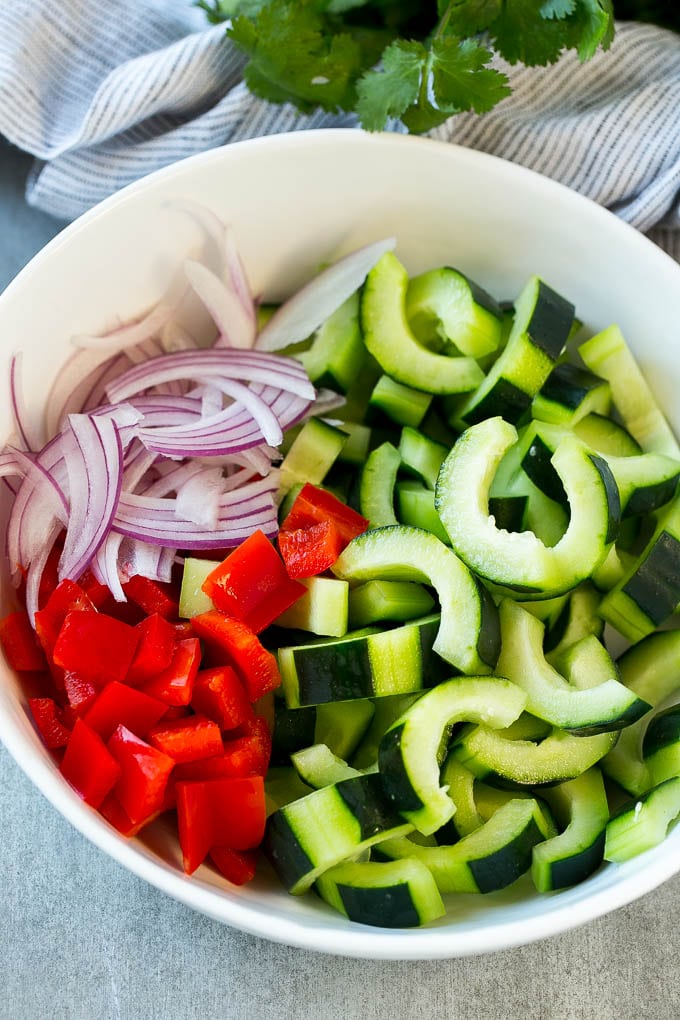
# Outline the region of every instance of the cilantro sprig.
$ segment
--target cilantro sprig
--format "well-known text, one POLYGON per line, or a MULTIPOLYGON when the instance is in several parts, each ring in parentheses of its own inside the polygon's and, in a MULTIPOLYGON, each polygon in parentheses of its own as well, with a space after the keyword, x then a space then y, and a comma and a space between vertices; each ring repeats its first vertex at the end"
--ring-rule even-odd
POLYGON ((248 58, 243 76, 251 92, 271 102, 289 102, 305 113, 320 108, 328 112, 355 111, 366 130, 382 130, 390 119, 400 120, 412 133, 424 133, 460 111, 487 112, 511 92, 506 74, 491 65, 496 52, 508 62, 540 67, 554 63, 565 50, 574 49, 581 60, 588 60, 599 48, 608 49, 614 36, 614 0, 379 0, 199 0, 212 22, 228 21, 227 35, 248 58))

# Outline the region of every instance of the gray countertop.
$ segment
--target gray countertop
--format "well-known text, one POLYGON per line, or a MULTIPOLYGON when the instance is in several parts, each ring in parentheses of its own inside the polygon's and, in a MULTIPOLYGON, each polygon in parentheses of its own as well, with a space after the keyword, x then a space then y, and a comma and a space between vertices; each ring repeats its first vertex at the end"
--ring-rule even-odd
MULTIPOLYGON (((440 962, 410 963, 357 961, 297 950, 251 937, 196 914, 139 880, 86 841, 42 798, 4 749, 0 747, 0 866, 4 879, 0 896, 0 1020, 153 1020, 296 1018, 384 1020, 389 1017, 458 1020, 672 1020, 680 1015, 680 923, 680 875, 640 901, 563 936, 490 956, 440 962)), ((22 189, 30 161, 0 141, 0 290, 62 225, 26 206, 22 189)))

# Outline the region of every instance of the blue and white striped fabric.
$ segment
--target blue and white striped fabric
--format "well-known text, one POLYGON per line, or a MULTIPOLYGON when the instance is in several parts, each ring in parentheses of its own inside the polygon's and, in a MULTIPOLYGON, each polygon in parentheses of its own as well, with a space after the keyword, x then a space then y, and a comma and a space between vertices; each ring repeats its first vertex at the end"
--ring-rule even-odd
MULTIPOLYGON (((355 118, 317 113, 305 117, 290 107, 273 106, 251 96, 240 79, 244 60, 226 39, 222 26, 211 27, 190 0, 59 0, 5 0, 0 10, 0 134, 37 157, 26 191, 30 203, 67 220, 137 178, 188 155, 237 140, 278 132, 331 126, 356 127, 355 118)), ((680 37, 649 25, 621 24, 612 50, 581 66, 573 53, 548 70, 498 65, 510 75, 514 94, 485 116, 458 115, 433 132, 433 136, 508 158, 555 178, 613 210, 680 258, 680 37)))

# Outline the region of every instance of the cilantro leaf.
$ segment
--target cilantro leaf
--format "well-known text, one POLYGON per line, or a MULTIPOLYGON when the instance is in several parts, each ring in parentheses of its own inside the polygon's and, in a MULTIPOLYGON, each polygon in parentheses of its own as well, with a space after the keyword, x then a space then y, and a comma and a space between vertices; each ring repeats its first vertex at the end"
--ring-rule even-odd
POLYGON ((259 97, 275 102, 290 101, 303 111, 307 112, 318 106, 327 111, 352 110, 355 100, 354 82, 363 69, 363 52, 361 44, 348 33, 330 31, 329 25, 312 0, 272 0, 253 18, 238 16, 227 31, 230 38, 250 59, 245 72, 246 83, 259 97))
POLYGON ((487 29, 499 15, 503 6, 503 0, 447 0, 439 0, 438 9, 443 27, 441 34, 451 34, 461 38, 472 36, 487 29))
POLYGON ((614 34, 614 13, 612 0, 579 0, 571 25, 570 45, 575 48, 581 61, 586 61, 592 57, 600 45, 605 51, 610 47, 614 34))
POLYGON ((512 64, 521 62, 528 66, 544 66, 556 61, 568 43, 568 29, 563 19, 549 18, 542 18, 539 13, 541 5, 540 0, 505 0, 502 11, 489 30, 492 38, 499 52, 512 64))
POLYGON ((577 0, 546 0, 540 9, 539 13, 542 18, 549 19, 555 18, 560 19, 572 14, 576 8, 577 0))
POLYGON ((388 117, 400 117, 409 130, 420 133, 429 130, 460 111, 471 110, 480 113, 490 109, 510 92, 506 77, 500 72, 485 66, 493 55, 475 40, 447 37, 434 39, 429 49, 417 42, 396 41, 383 53, 383 71, 368 71, 357 84, 358 98, 357 109, 364 127, 370 130, 379 130, 384 127, 388 117))

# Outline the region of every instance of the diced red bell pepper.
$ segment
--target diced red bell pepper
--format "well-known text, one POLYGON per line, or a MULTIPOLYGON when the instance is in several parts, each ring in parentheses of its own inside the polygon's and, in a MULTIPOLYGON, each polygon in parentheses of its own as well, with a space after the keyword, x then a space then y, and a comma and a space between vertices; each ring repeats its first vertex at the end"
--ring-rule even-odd
POLYGON ((345 545, 358 535, 368 530, 370 522, 331 493, 310 483, 306 483, 294 501, 290 511, 282 523, 280 531, 285 532, 308 528, 325 521, 333 521, 345 545))
POLYGON ((44 744, 50 749, 56 749, 67 745, 71 731, 71 727, 67 726, 60 708, 52 698, 30 698, 28 703, 32 715, 44 744))
POLYGON ((245 686, 249 700, 253 702, 269 691, 280 686, 281 679, 275 656, 263 647, 256 635, 243 623, 216 610, 212 610, 196 616, 192 619, 193 630, 221 655, 226 655, 228 663, 233 666, 245 686))
POLYGON ((192 699, 192 706, 196 712, 203 714, 217 723, 222 730, 230 730, 240 726, 253 717, 254 713, 243 685, 234 670, 228 665, 199 671, 195 680, 192 699))
POLYGON ((149 742, 179 763, 211 758, 221 754, 224 749, 219 725, 202 715, 193 715, 183 719, 161 723, 152 727, 148 734, 149 742))
POLYGON ((157 614, 167 619, 173 619, 177 617, 179 608, 172 586, 146 578, 141 575, 133 575, 123 586, 123 590, 127 598, 134 602, 148 615, 157 614))
POLYGON ((124 726, 118 726, 106 745, 120 767, 120 775, 114 787, 114 794, 133 825, 146 821, 159 812, 163 805, 169 777, 174 765, 173 759, 159 750, 140 739, 124 726))
POLYGON ((117 681, 113 681, 105 686, 84 714, 84 721, 104 739, 108 740, 119 725, 123 725, 137 736, 142 737, 162 718, 167 709, 166 704, 144 692, 128 686, 117 681))
POLYGON ((0 642, 7 661, 11 668, 18 671, 39 671, 47 668, 47 662, 43 650, 31 625, 28 615, 24 609, 9 614, 0 620, 0 642))
POLYGON ((78 580, 78 584, 87 595, 96 609, 102 610, 105 605, 111 601, 111 593, 108 586, 99 582, 90 570, 86 570, 78 580))
POLYGON ((191 875, 215 846, 244 850, 258 846, 264 835, 266 816, 263 778, 259 775, 245 778, 230 778, 191 782, 180 782, 176 784, 179 839, 183 854, 184 871, 191 875))
POLYGON ((188 705, 191 701, 195 678, 199 668, 201 657, 200 642, 195 637, 178 641, 175 646, 172 659, 169 666, 160 672, 144 685, 144 691, 148 694, 163 701, 168 705, 175 706, 181 706, 188 705))
POLYGON ((165 618, 156 613, 143 619, 137 626, 139 640, 135 654, 127 673, 126 682, 134 686, 138 685, 150 679, 168 667, 171 663, 174 651, 176 635, 174 628, 165 618))
POLYGON ((206 779, 222 777, 243 777, 266 774, 271 756, 271 735, 265 720, 257 716, 250 726, 250 733, 224 741, 223 753, 216 757, 178 764, 174 775, 177 781, 206 779))
POLYGON ((253 533, 232 552, 205 579, 201 589, 212 599, 215 607, 247 624, 253 632, 258 634, 307 592, 304 586, 292 580, 274 546, 259 529, 253 533))
POLYGON ((66 615, 54 648, 53 657, 56 664, 69 672, 77 674, 80 679, 101 687, 112 681, 124 682, 137 647, 139 635, 135 628, 108 615, 91 610, 71 610, 66 615))
POLYGON ((77 716, 83 716, 96 699, 99 689, 91 681, 82 679, 77 673, 63 672, 63 686, 70 707, 77 716))
POLYGON ((61 772, 74 789, 86 802, 94 807, 98 807, 117 782, 121 774, 120 766, 98 734, 78 718, 70 736, 60 768, 61 772))
POLYGON ((54 589, 44 607, 36 612, 35 619, 36 632, 39 640, 47 655, 51 656, 56 642, 67 614, 72 610, 93 610, 94 606, 86 592, 75 582, 65 579, 54 589))
POLYGON ((300 529, 280 532, 278 539, 280 551, 290 577, 300 578, 315 576, 325 572, 335 563, 346 544, 334 522, 328 520, 300 529))
POLYGON ((226 847, 213 847, 210 852, 210 857, 213 863, 220 873, 232 884, 240 886, 246 884, 254 878, 257 867, 258 853, 254 850, 236 850, 226 847))
POLYGON ((106 820, 123 835, 127 838, 131 838, 139 833, 139 831, 156 818, 161 813, 160 811, 155 814, 136 823, 133 823, 121 805, 114 793, 110 793, 104 800, 100 806, 99 811, 106 820))

